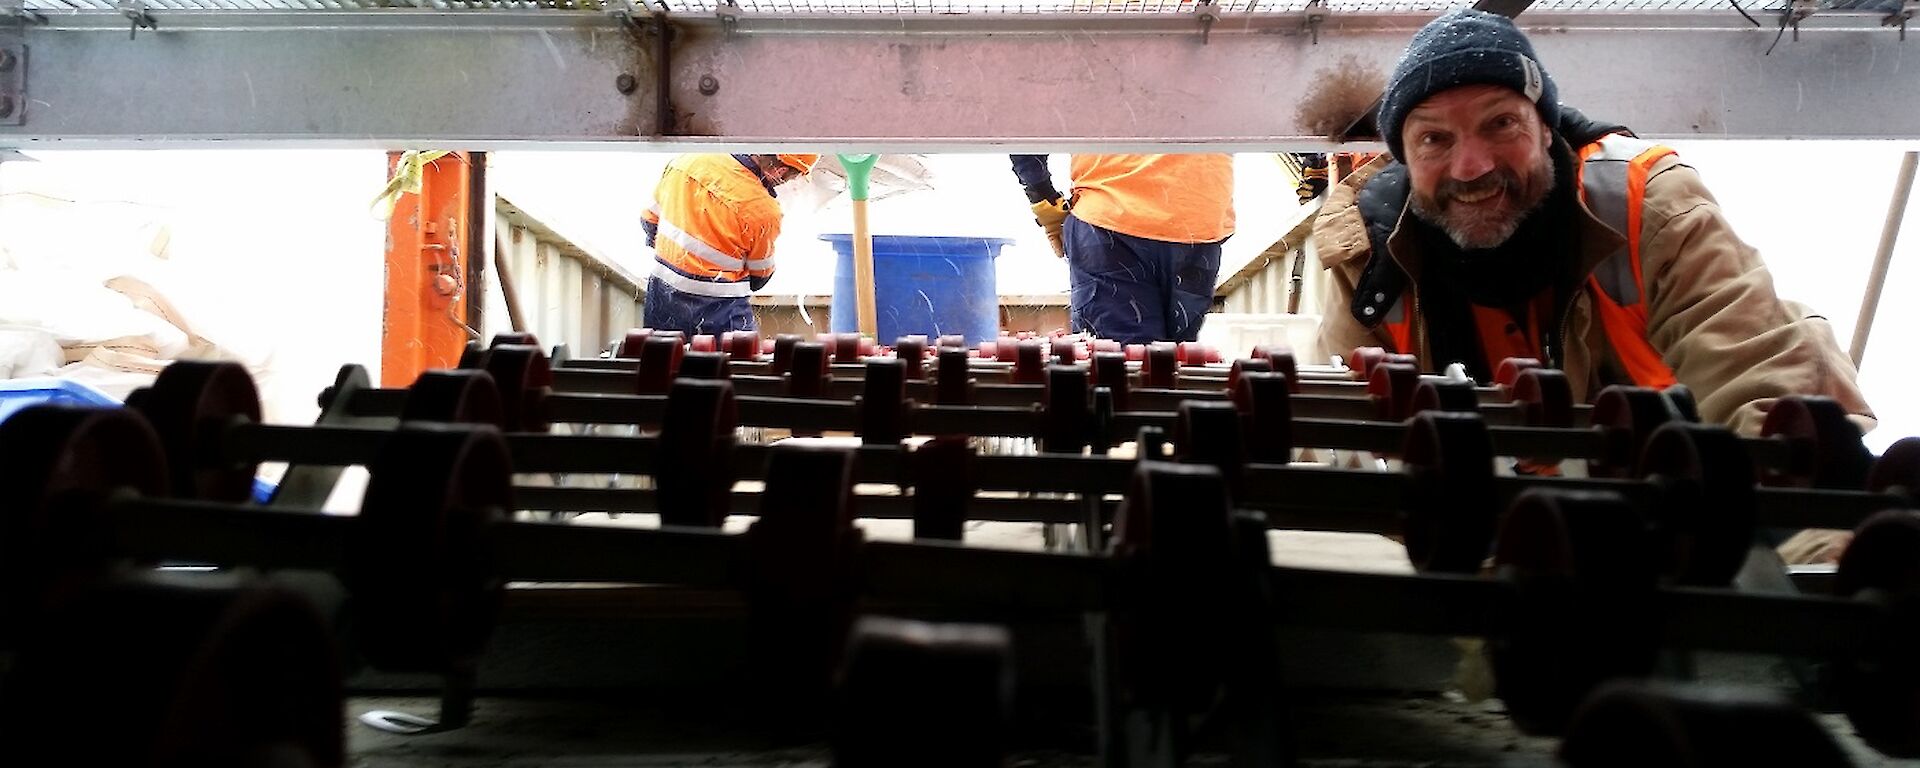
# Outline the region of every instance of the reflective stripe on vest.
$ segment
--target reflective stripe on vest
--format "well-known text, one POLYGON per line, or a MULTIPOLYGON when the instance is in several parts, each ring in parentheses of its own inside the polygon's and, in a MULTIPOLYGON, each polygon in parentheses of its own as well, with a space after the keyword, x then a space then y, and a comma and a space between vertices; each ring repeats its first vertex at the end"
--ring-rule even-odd
POLYGON ((676 271, 667 264, 657 262, 651 276, 660 280, 671 288, 681 292, 716 298, 743 298, 751 295, 751 287, 747 282, 691 278, 676 271))
MULTIPOLYGON (((657 224, 656 245, 656 257, 659 251, 658 242, 662 239, 672 243, 704 263, 690 266, 708 267, 705 271, 719 273, 746 270, 758 273, 771 271, 776 266, 773 257, 743 260, 726 254, 661 217, 661 211, 657 205, 648 210, 657 224)), ((660 259, 664 263, 671 263, 664 259, 660 259)))
POLYGON ((1673 372, 1647 338, 1647 315, 1642 288, 1641 247, 1641 222, 1645 192, 1652 167, 1674 150, 1648 141, 1611 134, 1581 149, 1577 171, 1582 199, 1597 218, 1626 237, 1626 246, 1603 261, 1588 278, 1596 308, 1611 347, 1635 385, 1662 388, 1677 382, 1673 372))
POLYGON ((1406 294, 1404 290, 1395 300, 1387 312, 1384 323, 1392 342, 1393 352, 1404 354, 1418 354, 1413 348, 1411 333, 1411 316, 1408 311, 1406 294))

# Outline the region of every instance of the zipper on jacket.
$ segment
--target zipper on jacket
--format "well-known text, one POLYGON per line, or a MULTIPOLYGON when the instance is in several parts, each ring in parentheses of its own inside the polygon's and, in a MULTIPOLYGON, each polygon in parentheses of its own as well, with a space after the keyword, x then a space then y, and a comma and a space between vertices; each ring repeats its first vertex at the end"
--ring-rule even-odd
MULTIPOLYGON (((1567 306, 1563 311, 1561 321, 1559 325, 1560 331, 1556 338, 1562 348, 1566 347, 1572 307, 1577 300, 1580 292, 1576 291, 1569 299, 1567 306)), ((1543 352, 1547 358, 1545 362, 1547 367, 1564 371, 1564 367, 1557 358, 1552 343, 1543 343, 1543 352)))
POLYGON ((1407 290, 1409 294, 1412 314, 1411 319, 1415 329, 1414 338, 1415 349, 1413 351, 1421 360, 1428 360, 1429 368, 1436 373, 1445 371, 1445 367, 1436 365, 1429 359, 1431 355, 1427 339, 1424 317, 1421 313, 1417 291, 1410 285, 1407 290))

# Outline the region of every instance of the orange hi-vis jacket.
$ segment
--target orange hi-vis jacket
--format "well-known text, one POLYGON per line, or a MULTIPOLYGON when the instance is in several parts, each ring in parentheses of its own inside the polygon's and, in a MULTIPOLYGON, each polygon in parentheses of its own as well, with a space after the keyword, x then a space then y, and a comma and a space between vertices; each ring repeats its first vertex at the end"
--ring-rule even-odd
POLYGON ((779 204, 754 171, 729 154, 685 154, 668 163, 655 190, 655 203, 645 214, 645 219, 656 224, 654 276, 678 291, 713 297, 745 297, 751 294, 749 278, 769 278, 774 272, 773 245, 780 232, 782 214, 779 204))
POLYGON ((1126 154, 1112 155, 1074 154, 1071 167, 1073 215, 1088 224, 1131 236, 1171 243, 1210 243, 1225 239, 1234 232, 1233 193, 1233 158, 1226 154, 1126 154))

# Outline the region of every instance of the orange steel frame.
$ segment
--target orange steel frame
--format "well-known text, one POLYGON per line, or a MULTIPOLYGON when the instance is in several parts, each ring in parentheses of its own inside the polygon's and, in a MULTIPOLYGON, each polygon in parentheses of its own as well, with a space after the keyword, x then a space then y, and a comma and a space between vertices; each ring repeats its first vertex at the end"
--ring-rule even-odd
MULTIPOLYGON (((465 252, 468 228, 481 224, 470 220, 473 169, 469 153, 450 153, 424 165, 420 194, 401 193, 389 220, 380 383, 386 387, 407 387, 426 369, 455 367, 469 338, 464 319, 467 315, 467 268, 469 260, 485 256, 465 252)), ((389 154, 389 173, 394 173, 400 156, 398 152, 389 154)))

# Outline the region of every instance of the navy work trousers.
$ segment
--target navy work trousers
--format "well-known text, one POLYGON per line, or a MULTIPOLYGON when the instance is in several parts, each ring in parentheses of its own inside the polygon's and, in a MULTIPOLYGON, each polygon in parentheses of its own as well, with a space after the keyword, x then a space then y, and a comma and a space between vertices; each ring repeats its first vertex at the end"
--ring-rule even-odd
POLYGON ((1224 240, 1210 243, 1172 243, 1130 236, 1095 226, 1069 215, 1064 224, 1063 235, 1070 274, 1070 306, 1073 329, 1124 343, 1195 340, 1211 304, 1224 240))
POLYGON ((757 331, 757 323, 748 297, 711 297, 676 290, 657 277, 649 277, 643 306, 643 325, 656 330, 677 330, 689 337, 701 334, 717 335, 729 331, 757 331))

